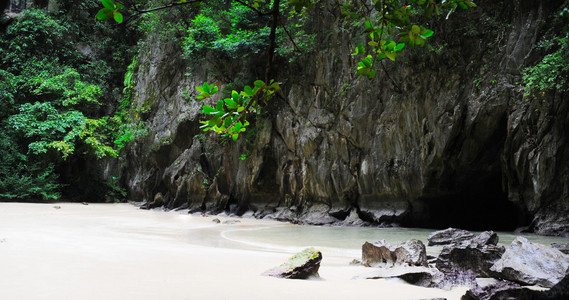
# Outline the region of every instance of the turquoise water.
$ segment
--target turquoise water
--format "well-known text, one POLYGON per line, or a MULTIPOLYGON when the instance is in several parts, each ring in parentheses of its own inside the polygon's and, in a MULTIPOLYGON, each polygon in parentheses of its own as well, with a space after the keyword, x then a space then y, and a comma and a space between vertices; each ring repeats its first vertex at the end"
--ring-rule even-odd
MULTIPOLYGON (((298 248, 312 246, 316 247, 333 248, 347 250, 351 250, 355 253, 361 251, 361 247, 366 241, 373 242, 384 239, 388 242, 394 245, 410 239, 418 239, 427 244, 427 238, 429 234, 436 230, 428 229, 406 228, 331 227, 300 225, 291 225, 287 224, 282 226, 256 229, 243 229, 229 230, 223 233, 224 237, 233 241, 265 248, 298 248)), ((530 241, 548 245, 554 242, 559 243, 569 243, 569 238, 539 236, 531 234, 516 234, 509 232, 498 232, 500 240, 500 244, 507 246, 519 235, 526 237, 530 241)), ((477 234, 480 232, 472 232, 477 234)))

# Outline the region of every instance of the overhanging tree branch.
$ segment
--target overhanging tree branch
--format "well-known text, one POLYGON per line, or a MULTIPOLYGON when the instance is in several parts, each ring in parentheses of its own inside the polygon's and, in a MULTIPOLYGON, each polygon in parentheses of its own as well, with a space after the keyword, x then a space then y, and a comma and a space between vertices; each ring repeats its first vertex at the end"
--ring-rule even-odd
MULTIPOLYGON (((138 9, 137 5, 133 5, 133 9, 137 12, 127 17, 125 23, 129 21, 131 19, 140 15, 151 12, 158 11, 175 7, 180 6, 181 6, 203 2, 203 0, 189 0, 191 1, 181 2, 172 2, 158 7, 147 9, 142 9, 144 10, 138 9)), ((119 2, 117 1, 117 3, 121 3, 119 2)))

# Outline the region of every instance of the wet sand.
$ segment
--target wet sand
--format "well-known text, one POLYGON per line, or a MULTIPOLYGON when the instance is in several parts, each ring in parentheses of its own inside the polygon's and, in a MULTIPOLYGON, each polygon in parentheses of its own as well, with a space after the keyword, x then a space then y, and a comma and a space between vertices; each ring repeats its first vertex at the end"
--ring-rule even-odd
POLYGON ((203 217, 171 212, 140 210, 129 204, 92 204, 86 205, 71 203, 43 204, 0 203, 0 299, 302 299, 425 299, 436 298, 459 299, 467 288, 457 288, 451 291, 412 286, 397 280, 352 280, 354 276, 368 273, 370 269, 360 266, 350 266, 349 262, 355 257, 349 252, 322 249, 323 259, 320 270, 321 280, 287 280, 261 276, 262 272, 285 261, 294 249, 244 243, 238 240, 225 238, 226 233, 237 230, 250 230, 294 225, 271 221, 245 218, 203 217), (228 220, 239 220, 237 224, 222 224, 228 220), (221 219, 221 225, 211 221, 215 218, 221 219))

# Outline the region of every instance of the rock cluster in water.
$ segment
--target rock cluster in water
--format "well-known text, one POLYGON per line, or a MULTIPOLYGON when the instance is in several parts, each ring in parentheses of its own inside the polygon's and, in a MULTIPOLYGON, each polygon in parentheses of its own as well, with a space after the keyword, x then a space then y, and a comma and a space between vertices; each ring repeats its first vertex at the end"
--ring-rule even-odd
POLYGON ((477 236, 465 230, 451 228, 430 234, 428 239, 429 245, 445 245, 436 259, 430 260, 435 263, 427 264, 425 244, 417 240, 410 240, 396 247, 391 246, 383 240, 375 243, 366 242, 362 247, 362 265, 376 268, 368 273, 356 277, 357 279, 400 278, 412 284, 429 287, 448 288, 460 285, 472 287, 463 297, 462 300, 488 299, 569 299, 569 255, 554 248, 531 242, 522 237, 517 237, 508 248, 498 245, 499 237, 495 232, 489 231, 483 232, 477 236), (485 286, 479 286, 475 277, 494 277, 498 282, 485 286), (524 288, 523 285, 532 285, 551 289, 547 291, 538 292, 524 288))

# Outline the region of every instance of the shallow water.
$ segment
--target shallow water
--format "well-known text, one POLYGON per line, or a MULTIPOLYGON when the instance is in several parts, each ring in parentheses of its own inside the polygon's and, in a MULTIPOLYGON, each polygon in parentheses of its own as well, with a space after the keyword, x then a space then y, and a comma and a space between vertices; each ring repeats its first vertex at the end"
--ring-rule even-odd
MULTIPOLYGON (((419 239, 427 245, 427 237, 436 229, 402 228, 377 228, 345 227, 311 226, 292 225, 280 227, 260 228, 253 230, 235 230, 224 232, 223 237, 252 246, 269 249, 295 249, 312 246, 329 249, 355 257, 361 255, 361 247, 366 241, 373 242, 384 239, 391 244, 395 245, 411 239, 419 239)), ((569 239, 565 238, 542 236, 531 234, 515 234, 511 232, 498 232, 499 243, 507 247, 518 236, 524 236, 530 241, 547 245, 554 243, 568 243, 569 239)), ((434 254, 441 247, 432 247, 434 254)), ((481 232, 472 232, 476 235, 481 232)))
MULTIPOLYGON (((144 211, 127 204, 38 204, 0 203, 0 299, 272 299, 411 299, 436 298, 459 299, 467 288, 458 288, 448 291, 411 286, 396 280, 352 280, 353 277, 370 272, 368 268, 347 264, 354 258, 359 257, 361 244, 366 240, 373 241, 384 238, 393 244, 411 237, 425 240, 429 230, 318 227, 302 226, 270 221, 241 218, 237 224, 222 224, 230 218, 193 216, 176 212, 144 211), (321 247, 324 257, 319 272, 322 280, 287 280, 261 276, 262 272, 283 262, 294 252, 306 246, 321 247), (215 218, 221 219, 221 225, 211 221, 215 218)), ((553 239, 558 242, 567 240, 553 239)))

